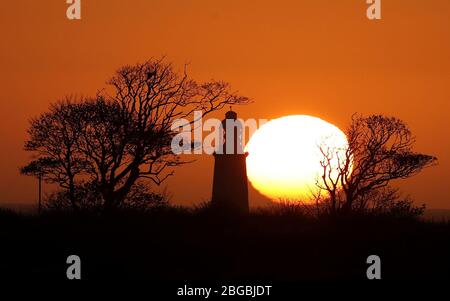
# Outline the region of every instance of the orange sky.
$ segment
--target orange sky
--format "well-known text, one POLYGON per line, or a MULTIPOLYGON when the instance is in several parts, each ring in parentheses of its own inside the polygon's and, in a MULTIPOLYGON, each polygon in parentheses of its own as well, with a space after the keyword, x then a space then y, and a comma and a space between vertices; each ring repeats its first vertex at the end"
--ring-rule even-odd
MULTIPOLYGON (((1 114, 0 125, 1 146, 0 155, 0 202, 35 202, 36 180, 18 175, 18 167, 27 162, 29 155, 22 150, 29 118, 47 109, 49 103, 68 94, 91 95, 104 86, 104 82, 121 65, 132 64, 163 55, 176 64, 190 63, 190 74, 197 80, 220 79, 228 81, 243 94, 252 98, 256 103, 236 110, 242 118, 273 118, 291 114, 307 114, 318 116, 344 129, 353 112, 395 115, 408 123, 417 138, 417 150, 437 156, 440 164, 401 184, 402 190, 420 202, 426 202, 429 208, 450 208, 449 161, 450 97, 450 0, 383 0, 383 20, 370 22, 365 15, 365 0, 147 0, 82 0, 82 21, 68 21, 65 0, 17 0, 2 3, 0 11, 1 114)), ((175 176, 166 183, 174 201, 182 204, 207 200, 211 192, 213 159, 201 155, 194 164, 180 168, 175 176)), ((261 198, 251 191, 251 203, 261 198)))

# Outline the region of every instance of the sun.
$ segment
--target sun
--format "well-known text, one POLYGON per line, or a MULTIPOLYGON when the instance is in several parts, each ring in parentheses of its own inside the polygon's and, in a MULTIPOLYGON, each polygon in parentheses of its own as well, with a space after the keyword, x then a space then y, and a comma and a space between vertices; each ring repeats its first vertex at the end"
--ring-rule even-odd
MULTIPOLYGON (((250 139, 246 147, 248 154, 246 162, 249 181, 259 192, 275 201, 294 201, 309 202, 318 191, 317 182, 323 174, 323 168, 321 164, 323 158, 320 148, 334 151, 339 158, 344 158, 348 143, 346 136, 338 127, 319 118, 306 115, 291 115, 269 121, 259 128, 250 139)), ((337 159, 332 164, 332 169, 336 169, 337 159)))

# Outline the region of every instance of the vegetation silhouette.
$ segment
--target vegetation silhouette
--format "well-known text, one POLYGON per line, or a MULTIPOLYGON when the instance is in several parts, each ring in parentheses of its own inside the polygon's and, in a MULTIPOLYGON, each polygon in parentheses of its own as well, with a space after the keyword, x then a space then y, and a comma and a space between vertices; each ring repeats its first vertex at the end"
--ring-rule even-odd
POLYGON ((413 147, 415 140, 407 125, 402 121, 396 118, 379 115, 363 116, 355 114, 352 118, 351 123, 346 132, 348 147, 344 150, 336 149, 326 144, 326 139, 318 147, 322 155, 321 164, 323 172, 317 183, 319 191, 316 195, 318 202, 324 196, 331 212, 342 211, 363 211, 368 208, 377 208, 385 206, 391 206, 396 197, 397 192, 388 187, 391 181, 410 177, 418 173, 425 168, 437 164, 437 157, 414 152, 413 147))
POLYGON ((0 256, 11 259, 1 263, 2 274, 12 278, 61 279, 66 267, 65 260, 68 255, 77 254, 83 261, 83 279, 140 279, 167 280, 200 279, 233 280, 265 279, 270 280, 366 279, 366 257, 375 253, 382 258, 384 279, 414 279, 449 278, 450 262, 450 224, 423 221, 424 206, 416 206, 412 200, 390 186, 392 181, 409 177, 437 163, 436 157, 413 152, 414 139, 405 123, 395 118, 377 115, 367 116, 354 115, 347 133, 349 144, 345 157, 336 157, 337 151, 321 144, 323 175, 316 181, 320 191, 312 204, 281 202, 267 208, 252 209, 247 215, 219 210, 209 202, 190 208, 172 206, 168 192, 157 193, 149 183, 160 185, 179 165, 187 163, 171 152, 172 124, 175 119, 188 117, 194 110, 202 110, 204 116, 229 104, 246 104, 250 100, 231 91, 229 85, 223 82, 198 83, 188 78, 186 71, 178 74, 165 60, 151 60, 146 63, 122 67, 108 82, 109 86, 94 97, 78 99, 68 98, 51 105, 49 111, 31 120, 25 150, 32 152, 35 158, 21 169, 21 173, 58 184, 59 190, 47 196, 41 214, 22 214, 0 209, 0 227, 9 231, 0 231, 0 256))
POLYGON ((228 215, 212 211, 209 206, 189 209, 162 205, 145 211, 129 209, 122 209, 106 214, 102 212, 71 212, 45 209, 41 215, 21 215, 8 211, 0 211, 1 242, 0 257, 9 259, 1 262, 2 276, 11 279, 41 279, 62 280, 66 269, 65 258, 76 253, 82 259, 82 280, 131 280, 146 279, 155 281, 176 280, 259 280, 282 281, 327 280, 365 280, 366 257, 375 253, 382 259, 382 279, 416 280, 449 279, 450 224, 446 223, 430 223, 404 213, 401 218, 396 212, 352 213, 345 215, 311 215, 308 208, 290 204, 252 211, 246 216, 228 215))
POLYGON ((70 97, 51 105, 50 110, 31 120, 28 132, 30 138, 25 143, 25 150, 32 152, 37 159, 21 169, 23 174, 34 175, 38 172, 44 180, 58 184, 65 192, 74 211, 80 210, 79 188, 88 186, 100 193, 104 211, 112 211, 122 206, 138 180, 152 182, 158 186, 168 177, 173 174, 173 168, 184 163, 179 156, 172 152, 171 144, 174 133, 172 127, 175 120, 190 118, 194 111, 202 111, 203 116, 220 109, 227 105, 248 103, 248 98, 238 95, 230 90, 229 84, 218 81, 199 83, 189 78, 185 68, 182 73, 175 72, 173 67, 162 59, 158 60, 152 59, 145 63, 120 68, 108 82, 108 87, 100 92, 93 98, 86 98, 76 101, 70 97))

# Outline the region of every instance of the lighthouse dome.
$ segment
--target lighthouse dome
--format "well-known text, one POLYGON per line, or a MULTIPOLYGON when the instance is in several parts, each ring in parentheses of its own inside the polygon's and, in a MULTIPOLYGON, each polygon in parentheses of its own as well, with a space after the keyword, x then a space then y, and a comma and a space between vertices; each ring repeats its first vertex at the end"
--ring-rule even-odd
POLYGON ((237 113, 233 111, 230 109, 227 113, 226 111, 225 118, 228 119, 235 119, 233 120, 237 119, 237 113))

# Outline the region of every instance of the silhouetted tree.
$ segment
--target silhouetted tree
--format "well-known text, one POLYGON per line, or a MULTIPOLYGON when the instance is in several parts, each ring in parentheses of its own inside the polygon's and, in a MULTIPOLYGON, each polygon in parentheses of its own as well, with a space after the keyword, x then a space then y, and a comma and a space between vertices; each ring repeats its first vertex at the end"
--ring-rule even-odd
POLYGON ((75 126, 80 117, 75 105, 69 97, 63 101, 51 105, 49 112, 43 113, 39 117, 31 119, 30 126, 28 130, 29 138, 25 143, 25 150, 34 152, 37 156, 37 160, 32 161, 26 166, 21 169, 22 174, 33 175, 39 174, 41 178, 48 182, 56 183, 62 188, 68 191, 70 202, 75 210, 77 207, 75 196, 75 178, 81 171, 84 167, 84 163, 78 155, 76 144, 79 134, 75 126))
POLYGON ((181 73, 175 72, 171 65, 161 60, 151 60, 146 63, 122 67, 108 82, 108 87, 97 95, 95 99, 86 99, 79 103, 70 103, 52 107, 50 112, 33 121, 29 132, 31 137, 25 149, 38 152, 43 156, 47 156, 60 162, 62 169, 58 173, 63 179, 73 183, 74 175, 80 174, 98 189, 104 200, 104 206, 107 211, 119 208, 138 180, 147 179, 159 185, 174 172, 172 167, 185 163, 180 157, 172 152, 171 144, 174 133, 171 126, 179 118, 193 121, 191 117, 194 111, 202 111, 204 116, 229 104, 246 104, 248 99, 230 91, 229 84, 215 81, 204 83, 198 83, 187 76, 186 69, 181 73), (75 166, 83 169, 74 171, 75 166))
POLYGON ((229 104, 242 104, 248 102, 247 98, 231 93, 228 83, 218 82, 198 83, 187 76, 186 70, 181 74, 174 71, 171 65, 159 60, 154 60, 141 64, 123 67, 108 81, 109 87, 95 102, 88 104, 89 117, 86 124, 82 124, 79 130, 81 134, 78 147, 90 165, 88 171, 92 179, 98 186, 106 202, 106 207, 111 208, 118 207, 138 179, 148 179, 159 185, 174 172, 170 168, 184 163, 172 152, 171 143, 174 133, 171 128, 175 120, 183 118, 190 119, 194 111, 202 111, 204 116, 229 104))
POLYGON ((20 173, 24 175, 37 177, 38 181, 38 212, 41 213, 42 203, 42 181, 45 175, 49 174, 53 168, 57 168, 57 163, 52 159, 47 157, 43 157, 36 160, 31 161, 28 165, 20 168, 20 173))
POLYGON ((344 150, 338 149, 325 145, 320 145, 320 150, 323 156, 321 162, 323 173, 317 183, 320 190, 328 192, 327 200, 331 212, 340 209, 347 211, 354 209, 365 209, 368 205, 368 197, 372 193, 387 186, 392 180, 407 178, 416 174, 424 168, 436 163, 437 159, 433 156, 417 153, 412 150, 415 140, 406 124, 397 118, 375 115, 366 117, 358 115, 353 115, 351 124, 347 130, 348 147, 344 150))

